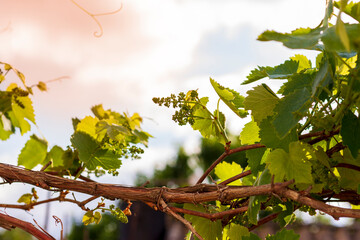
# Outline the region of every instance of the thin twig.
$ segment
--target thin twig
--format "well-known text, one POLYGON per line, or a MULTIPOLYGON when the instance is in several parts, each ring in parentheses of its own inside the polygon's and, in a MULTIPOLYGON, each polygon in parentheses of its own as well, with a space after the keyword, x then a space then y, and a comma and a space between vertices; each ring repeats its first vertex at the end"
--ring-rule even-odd
POLYGON ((212 164, 204 173, 199 179, 197 182, 197 184, 199 184, 203 182, 203 181, 216 166, 217 165, 224 159, 228 156, 238 152, 254 149, 258 148, 262 148, 266 146, 265 145, 258 143, 251 145, 243 146, 233 149, 226 151, 215 161, 212 164))
POLYGON ((180 208, 169 206, 169 208, 175 212, 191 215, 192 215, 204 218, 211 220, 221 219, 226 216, 232 215, 236 215, 240 213, 242 213, 248 210, 248 206, 246 206, 234 209, 223 211, 224 212, 210 213, 199 212, 197 211, 180 208))
POLYGON ((160 199, 160 203, 163 211, 168 214, 172 216, 181 222, 197 237, 201 240, 204 240, 197 232, 193 227, 189 221, 188 221, 184 218, 172 211, 167 205, 163 199, 160 199))
POLYGON ((247 171, 241 173, 228 179, 224 181, 219 183, 219 185, 226 185, 237 180, 247 176, 251 174, 252 173, 251 170, 247 170, 247 171))

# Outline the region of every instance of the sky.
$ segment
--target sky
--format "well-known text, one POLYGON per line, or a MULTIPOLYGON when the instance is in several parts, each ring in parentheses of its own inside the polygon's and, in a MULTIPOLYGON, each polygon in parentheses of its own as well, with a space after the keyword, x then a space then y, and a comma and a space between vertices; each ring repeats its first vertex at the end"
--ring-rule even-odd
MULTIPOLYGON (((69 140, 72 133, 71 117, 81 118, 91 114, 90 107, 101 103, 106 109, 110 108, 115 111, 132 113, 137 112, 144 117, 143 129, 153 135, 142 159, 134 161, 124 160, 119 177, 104 180, 113 183, 131 185, 138 170, 149 175, 154 167, 161 168, 166 161, 174 157, 178 146, 184 145, 189 153, 197 151, 200 134, 188 127, 181 127, 171 121, 172 110, 156 106, 150 99, 199 88, 199 96, 210 96, 210 106, 215 106, 218 99, 209 82, 210 76, 221 84, 244 94, 255 85, 243 86, 239 85, 255 66, 276 66, 295 54, 305 54, 311 58, 315 56, 310 52, 285 49, 280 43, 256 41, 257 36, 267 29, 282 32, 288 32, 299 27, 316 27, 324 16, 325 0, 225 0, 221 1, 209 0, 164 0, 141 1, 80 0, 76 2, 93 14, 110 12, 122 8, 118 13, 96 17, 104 31, 101 37, 93 36, 100 33, 100 29, 94 20, 69 0, 16 0, 0 0, 0 61, 9 63, 24 73, 28 85, 35 84, 39 81, 49 81, 61 77, 68 77, 61 80, 48 83, 49 90, 45 93, 36 91, 33 97, 37 127, 33 126, 33 133, 44 136, 51 146, 56 144, 65 147, 70 144, 69 140)), ((15 164, 17 156, 30 134, 22 136, 17 135, 0 144, 0 161, 15 164)), ((0 201, 4 202, 19 198, 23 185, 14 185, 9 188, 5 186, 0 187, 2 192, 7 192, 6 196, 1 193, 0 201)), ((223 110, 227 114, 229 129, 235 134, 239 134, 244 123, 228 110, 223 110)), ((70 205, 64 204, 61 212, 52 207, 53 214, 67 219, 74 210, 70 205)), ((30 212, 28 218, 43 219, 44 208, 30 212)), ((268 81, 269 86, 276 88, 279 82, 268 81)), ((57 234, 57 228, 52 225, 50 232, 57 234)), ((75 210, 79 217, 81 211, 75 210)), ((25 214, 16 212, 21 217, 25 214)))

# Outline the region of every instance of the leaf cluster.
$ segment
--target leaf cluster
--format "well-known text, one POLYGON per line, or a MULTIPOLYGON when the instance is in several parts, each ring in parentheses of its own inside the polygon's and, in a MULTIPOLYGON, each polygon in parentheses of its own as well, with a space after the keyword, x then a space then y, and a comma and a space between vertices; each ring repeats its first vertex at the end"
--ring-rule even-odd
MULTIPOLYGON (((290 188, 326 202, 330 200, 329 193, 340 195, 347 190, 358 194, 360 175, 359 169, 360 129, 360 66, 358 56, 360 49, 360 4, 344 1, 334 2, 330 0, 327 5, 325 17, 317 28, 300 28, 288 33, 281 33, 274 31, 266 31, 257 38, 261 41, 276 41, 291 49, 304 49, 319 52, 314 62, 303 55, 297 54, 284 62, 274 67, 268 66, 259 66, 253 70, 241 84, 244 85, 267 79, 275 79, 283 83, 277 93, 264 83, 259 84, 248 91, 246 96, 242 96, 234 90, 222 86, 210 77, 210 82, 222 102, 241 118, 251 113, 251 121, 245 125, 239 137, 242 144, 251 146, 259 143, 262 148, 246 151, 247 164, 244 168, 236 163, 217 163, 214 171, 220 181, 224 181, 238 174, 250 170, 252 175, 230 183, 239 186, 259 186, 276 182, 294 181, 290 188), (350 24, 342 22, 342 14, 347 14, 357 22, 350 24), (333 12, 334 6, 340 10, 337 16, 333 12), (330 19, 336 17, 336 24, 331 24, 330 19)), ((205 239, 228 239, 225 235, 233 225, 239 228, 251 229, 259 223, 259 217, 273 216, 282 228, 294 221, 294 210, 299 209, 313 214, 313 209, 297 203, 267 196, 253 196, 241 202, 248 202, 248 209, 244 215, 225 220, 210 221, 193 215, 186 218, 205 239), (204 232, 203 228, 211 229, 215 232, 204 232)), ((214 139, 225 146, 225 152, 232 148, 224 133, 225 125, 225 117, 220 111, 219 104, 214 114, 202 115, 195 111, 191 112, 193 129, 200 131, 204 138, 214 139), (215 127, 210 131, 212 123, 215 127), (216 127, 221 130, 216 132, 216 127)), ((217 202, 213 203, 217 212, 234 209, 234 203, 217 202)), ((292 239, 283 232, 266 239, 292 239)), ((199 105, 209 113, 213 112, 197 99, 192 107, 199 105)), ((245 232, 241 239, 247 239, 249 233, 240 229, 235 232, 245 232)), ((197 211, 210 213, 212 212, 198 207, 197 211)), ((193 205, 184 207, 193 210, 193 205)))

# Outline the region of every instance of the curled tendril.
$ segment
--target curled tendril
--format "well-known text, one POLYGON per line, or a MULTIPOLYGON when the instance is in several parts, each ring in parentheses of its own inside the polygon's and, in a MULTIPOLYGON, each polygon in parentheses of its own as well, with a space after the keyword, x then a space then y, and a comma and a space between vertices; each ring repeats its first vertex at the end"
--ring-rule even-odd
POLYGON ((101 13, 95 14, 90 12, 83 7, 74 0, 70 0, 71 2, 84 12, 94 20, 95 22, 99 27, 100 31, 96 31, 93 33, 95 37, 101 37, 103 34, 103 29, 101 24, 97 18, 97 17, 102 16, 115 14, 122 10, 123 6, 122 2, 120 6, 117 10, 111 12, 101 13))

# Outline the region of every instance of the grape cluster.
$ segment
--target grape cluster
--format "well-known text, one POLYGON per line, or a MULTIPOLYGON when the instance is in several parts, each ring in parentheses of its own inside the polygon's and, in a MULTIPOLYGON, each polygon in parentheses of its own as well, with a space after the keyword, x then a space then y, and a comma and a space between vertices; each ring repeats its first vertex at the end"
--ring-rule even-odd
POLYGON ((194 118, 193 113, 195 109, 194 107, 199 101, 198 94, 196 90, 191 90, 186 94, 182 92, 180 92, 177 97, 175 94, 171 94, 170 97, 154 98, 152 99, 154 103, 159 105, 160 106, 164 105, 165 106, 169 108, 171 106, 174 108, 179 108, 179 109, 175 111, 174 115, 172 116, 172 120, 176 122, 180 125, 185 125, 188 123, 191 125, 193 125, 195 121, 194 118))
POLYGON ((114 205, 110 205, 110 211, 113 216, 114 216, 123 223, 128 223, 128 219, 124 212, 119 208, 117 207, 116 209, 114 205))

